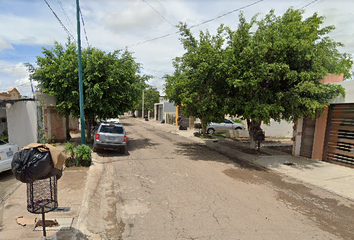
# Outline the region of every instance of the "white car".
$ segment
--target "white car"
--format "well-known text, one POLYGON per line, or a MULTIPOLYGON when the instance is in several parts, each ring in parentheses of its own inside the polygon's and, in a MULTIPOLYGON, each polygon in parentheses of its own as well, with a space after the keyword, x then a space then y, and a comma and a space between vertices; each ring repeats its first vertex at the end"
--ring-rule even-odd
POLYGON ((15 144, 8 143, 1 141, 0 144, 0 172, 6 171, 11 169, 11 164, 13 157, 16 152, 18 152, 18 146, 15 144))
POLYGON ((120 123, 120 121, 119 117, 117 118, 112 118, 108 119, 105 121, 103 122, 114 123, 120 123))
POLYGON ((228 130, 240 130, 244 129, 243 125, 240 123, 236 123, 231 120, 225 118, 223 123, 211 123, 207 126, 206 130, 208 134, 212 134, 216 132, 225 132, 228 130))

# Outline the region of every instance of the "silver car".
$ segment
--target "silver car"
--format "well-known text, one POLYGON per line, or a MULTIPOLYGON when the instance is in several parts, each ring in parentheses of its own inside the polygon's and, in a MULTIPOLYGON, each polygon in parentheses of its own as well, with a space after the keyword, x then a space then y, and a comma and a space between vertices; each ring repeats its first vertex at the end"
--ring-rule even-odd
POLYGON ((101 149, 110 149, 117 150, 121 153, 125 153, 126 149, 126 145, 127 139, 124 127, 121 124, 112 122, 102 122, 98 127, 96 132, 95 133, 93 141, 93 151, 97 151, 101 149))
POLYGON ((243 125, 240 123, 236 123, 231 120, 225 118, 223 123, 211 123, 207 126, 206 130, 208 134, 212 134, 216 132, 225 132, 228 130, 240 130, 244 129, 243 125))

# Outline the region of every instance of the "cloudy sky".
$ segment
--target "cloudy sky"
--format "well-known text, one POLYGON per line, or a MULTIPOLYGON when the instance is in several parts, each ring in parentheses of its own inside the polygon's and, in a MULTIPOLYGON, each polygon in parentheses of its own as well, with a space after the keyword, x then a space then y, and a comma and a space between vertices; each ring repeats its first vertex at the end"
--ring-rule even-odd
MULTIPOLYGON (((213 33, 222 23, 234 29, 237 27, 239 10, 243 11, 248 20, 259 12, 261 17, 268 13, 270 9, 275 9, 277 15, 282 15, 288 7, 304 8, 306 17, 316 12, 326 17, 324 25, 335 25, 336 29, 329 35, 335 40, 344 43, 346 47, 339 49, 343 52, 354 54, 354 0, 205 0, 80 0, 80 6, 83 18, 81 22, 81 41, 82 47, 86 48, 89 44, 104 51, 128 48, 139 63, 143 65, 143 73, 153 75, 154 79, 150 80, 149 84, 159 89, 162 94, 163 87, 163 74, 173 74, 172 58, 182 55, 184 51, 180 43, 175 25, 179 22, 185 22, 189 26, 198 25, 191 30, 196 37, 199 32, 207 29, 213 33)), ((0 0, 0 92, 5 92, 16 86, 23 96, 31 96, 31 89, 27 71, 23 64, 27 62, 35 65, 36 56, 41 56, 42 47, 51 48, 56 40, 64 45, 69 35, 76 40, 76 0, 0 0)))

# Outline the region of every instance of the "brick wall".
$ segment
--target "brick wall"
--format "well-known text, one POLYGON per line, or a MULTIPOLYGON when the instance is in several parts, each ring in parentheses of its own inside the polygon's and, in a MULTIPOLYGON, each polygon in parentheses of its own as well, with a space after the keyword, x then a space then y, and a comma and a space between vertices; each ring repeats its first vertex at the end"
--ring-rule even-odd
POLYGON ((66 132, 65 117, 63 117, 57 113, 57 112, 53 106, 47 106, 44 111, 44 119, 46 127, 46 133, 48 140, 48 142, 65 142, 66 140, 66 132))

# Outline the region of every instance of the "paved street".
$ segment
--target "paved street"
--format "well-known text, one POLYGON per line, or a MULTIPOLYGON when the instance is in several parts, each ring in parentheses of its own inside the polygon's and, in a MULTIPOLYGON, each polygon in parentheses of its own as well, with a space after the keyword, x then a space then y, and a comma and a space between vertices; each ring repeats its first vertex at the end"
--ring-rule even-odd
POLYGON ((249 162, 242 161, 237 158, 237 152, 229 148, 229 152, 213 150, 207 146, 175 134, 161 131, 154 126, 133 118, 122 118, 122 122, 126 127, 128 139, 128 151, 124 156, 114 152, 101 152, 93 154, 93 163, 88 174, 83 202, 78 221, 78 229, 89 236, 100 236, 104 239, 220 239, 224 240, 233 239, 354 239, 354 234, 352 230, 354 209, 352 201, 338 196, 311 185, 306 185, 295 180, 249 162))

